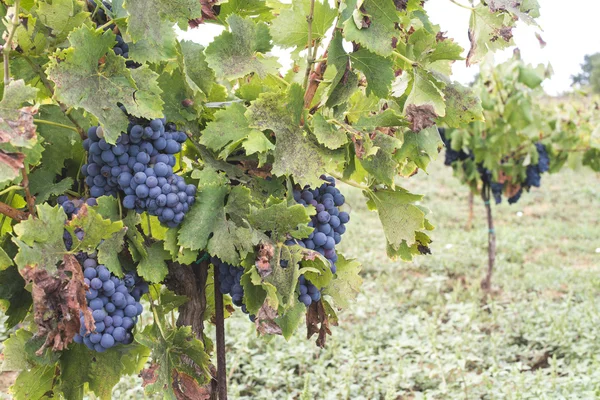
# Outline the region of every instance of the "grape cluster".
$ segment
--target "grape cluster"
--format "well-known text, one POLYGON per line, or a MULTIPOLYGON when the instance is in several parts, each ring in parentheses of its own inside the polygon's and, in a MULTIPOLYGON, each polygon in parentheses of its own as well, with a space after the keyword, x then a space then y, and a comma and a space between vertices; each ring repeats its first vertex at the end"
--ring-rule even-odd
POLYGON ((345 224, 349 222, 350 216, 346 211, 341 211, 337 208, 345 204, 345 198, 335 186, 335 179, 331 177, 323 177, 321 178, 328 181, 316 189, 312 189, 305 187, 302 191, 298 190, 294 190, 293 194, 294 198, 298 203, 306 206, 311 205, 316 208, 316 215, 314 215, 308 225, 315 228, 308 238, 303 240, 290 240, 286 241, 286 245, 292 245, 297 244, 301 246, 318 252, 330 261, 330 266, 332 273, 336 274, 336 267, 335 263, 338 259, 335 249, 335 245, 339 244, 343 235, 346 230, 345 224))
POLYGON ((135 286, 135 279, 127 280, 122 280, 111 274, 104 265, 99 265, 95 254, 82 254, 80 256, 84 270, 84 279, 90 290, 86 291, 87 306, 92 312, 92 316, 95 322, 95 329, 91 332, 87 332, 83 312, 80 316, 81 327, 79 333, 74 336, 74 342, 83 343, 90 349, 99 352, 103 352, 118 344, 130 344, 133 340, 132 330, 143 310, 140 299, 143 294, 148 292, 148 285, 143 282, 135 286))
POLYGON ((82 166, 82 171, 93 198, 108 195, 116 196, 118 191, 124 192, 123 206, 128 209, 134 209, 139 213, 146 211, 170 227, 174 227, 180 224, 189 208, 195 202, 196 186, 185 183, 183 178, 173 173, 173 167, 176 162, 174 154, 179 153, 188 136, 183 132, 177 131, 173 124, 166 124, 164 119, 155 119, 150 121, 131 121, 126 132, 119 137, 115 145, 108 144, 103 138, 102 127, 91 127, 88 131, 88 137, 83 144, 88 154, 88 163, 82 166))
MULTIPOLYGON (((308 226, 315 228, 308 238, 303 240, 286 240, 285 245, 297 245, 318 252, 329 260, 332 273, 336 273, 337 269, 336 264, 338 257, 334 247, 341 242, 342 235, 346 232, 345 224, 349 222, 350 216, 346 211, 339 211, 339 207, 345 204, 345 198, 335 186, 335 178, 322 176, 321 178, 326 181, 319 188, 313 189, 306 187, 302 190, 294 190, 293 195, 296 202, 306 206, 311 205, 316 208, 316 215, 312 216, 308 226)), ((310 281, 302 279, 299 285, 300 291, 299 299, 307 306, 320 299, 320 293, 316 294, 317 289, 310 281)), ((287 267, 285 259, 280 266, 287 267)))
MULTIPOLYGON (((67 196, 64 195, 57 197, 57 203, 63 210, 67 216, 69 220, 75 215, 84 204, 91 206, 97 205, 97 202, 95 198, 88 198, 87 200, 81 199, 74 199, 70 200, 67 196)), ((66 229, 63 232, 63 239, 65 246, 67 250, 71 250, 73 243, 73 239, 70 233, 66 229)), ((80 228, 76 228, 75 234, 79 240, 83 240, 84 234, 83 230, 80 228)))
MULTIPOLYGON (((220 288, 221 293, 225 295, 229 294, 231 296, 233 304, 241 308, 245 314, 249 314, 243 301, 244 293, 243 287, 241 285, 241 279, 244 272, 244 267, 236 267, 224 262, 217 258, 211 258, 211 262, 215 268, 215 274, 218 271, 219 276, 220 288)), ((255 317, 251 314, 249 320, 254 321, 255 317)))
POLYGON ((444 144, 446 149, 445 154, 445 159, 444 163, 446 166, 450 166, 456 161, 463 161, 470 158, 473 159, 474 157, 472 154, 464 152, 462 149, 459 151, 452 149, 451 142, 445 135, 445 128, 438 128, 439 133, 442 140, 444 144))
MULTIPOLYGON (((538 155, 538 163, 534 164, 528 165, 526 169, 526 178, 518 192, 508 199, 508 204, 516 204, 520 199, 524 189, 528 190, 532 187, 540 187, 541 183, 541 174, 547 172, 549 169, 550 160, 546 149, 544 145, 539 142, 535 144, 538 155)), ((504 187, 504 184, 496 182, 492 182, 491 187, 496 204, 500 204, 502 200, 502 195, 504 187)), ((491 180, 491 172, 489 176, 491 180)))

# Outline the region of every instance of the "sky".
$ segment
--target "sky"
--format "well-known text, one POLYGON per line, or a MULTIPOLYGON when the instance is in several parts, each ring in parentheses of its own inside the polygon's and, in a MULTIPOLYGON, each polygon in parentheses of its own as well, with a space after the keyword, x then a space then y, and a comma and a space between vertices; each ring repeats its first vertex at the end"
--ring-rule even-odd
MULTIPOLYGON (((539 34, 547 44, 543 50, 535 36, 538 29, 519 22, 513 31, 515 44, 520 49, 522 60, 533 65, 550 63, 554 71, 554 75, 544 83, 544 88, 551 96, 570 90, 571 76, 581 71, 580 67, 585 55, 600 52, 600 38, 598 34, 598 19, 600 15, 600 0, 538 0, 541 7, 538 22, 542 30, 539 34)), ((468 30, 470 11, 452 4, 449 0, 429 0, 425 5, 432 22, 439 25, 442 31, 446 31, 448 37, 453 38, 465 49, 469 49, 468 30)), ((467 67, 463 60, 453 65, 453 79, 463 83, 470 83, 478 70, 477 66, 467 67)), ((513 52, 513 48, 495 53, 494 61, 500 63, 511 57, 513 52)), ((468 0, 456 0, 466 5, 468 0)))
MULTIPOLYGON (((534 65, 543 64, 552 66, 554 74, 550 79, 544 82, 544 88, 550 95, 556 95, 571 89, 571 76, 581 71, 580 67, 585 55, 600 52, 600 40, 598 32, 600 13, 600 0, 571 0, 567 1, 563 0, 538 0, 541 7, 541 16, 538 20, 541 30, 518 21, 517 28, 513 30, 515 44, 520 50, 523 61, 534 65), (547 44, 543 49, 535 35, 537 31, 547 44)), ((454 4, 449 0, 427 0, 426 9, 432 22, 439 25, 442 31, 447 32, 446 36, 455 40, 465 49, 463 56, 466 56, 470 44, 468 38, 468 27, 470 11, 454 4)), ((198 28, 179 33, 180 38, 194 41, 206 45, 223 30, 219 26, 208 24, 198 28)), ((453 67, 453 79, 465 84, 470 83, 479 69, 477 65, 467 68, 464 61, 457 61, 453 67)), ((495 53, 495 62, 500 63, 510 58, 514 48, 495 53)), ((280 57, 280 64, 290 67, 290 60, 287 53, 276 48, 273 53, 280 57)), ((468 6, 469 0, 456 0, 468 6)))

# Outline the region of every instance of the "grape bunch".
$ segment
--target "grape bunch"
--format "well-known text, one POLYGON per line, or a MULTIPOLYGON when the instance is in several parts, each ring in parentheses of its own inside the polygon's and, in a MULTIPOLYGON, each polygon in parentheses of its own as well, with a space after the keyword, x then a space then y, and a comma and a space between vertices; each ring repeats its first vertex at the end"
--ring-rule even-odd
MULTIPOLYGON (((535 144, 538 155, 538 163, 528 165, 526 169, 526 177, 518 191, 508 199, 508 204, 514 204, 518 202, 522 195, 524 189, 528 190, 532 187, 540 187, 541 183, 541 174, 548 171, 550 162, 548 153, 544 145, 539 142, 535 144)), ((504 187, 504 183, 492 182, 491 187, 496 204, 500 204, 502 200, 502 195, 504 187)), ((491 173, 489 175, 491 178, 491 173)))
POLYGON ((472 154, 464 152, 462 149, 459 151, 453 150, 451 144, 451 140, 448 139, 445 134, 445 128, 438 128, 438 131, 446 149, 445 154, 445 159, 444 163, 446 166, 450 166, 456 161, 463 161, 470 158, 473 159, 474 157, 472 154))
POLYGON ((151 215, 157 216, 160 222, 172 227, 179 225, 195 200, 196 186, 185 183, 184 179, 173 172, 176 161, 174 154, 179 153, 188 136, 183 132, 177 131, 174 124, 166 124, 164 119, 156 119, 149 121, 137 120, 130 122, 127 132, 119 137, 115 145, 108 144, 103 138, 102 127, 91 127, 88 131, 88 137, 83 144, 88 154, 88 163, 81 168, 92 197, 99 197, 103 195, 116 196, 118 192, 124 192, 123 206, 128 209, 134 209, 139 213, 146 211, 151 215))
MULTIPOLYGON (((95 322, 95 329, 88 333, 82 312, 80 316, 81 327, 79 333, 74 336, 74 341, 79 344, 83 343, 91 350, 103 352, 118 344, 130 344, 134 340, 132 331, 137 321, 138 316, 143 312, 143 307, 140 302, 141 295, 148 292, 148 285, 143 282, 137 286, 128 285, 127 282, 111 274, 104 265, 99 264, 95 254, 79 254, 84 270, 84 280, 89 289, 86 293, 87 305, 92 312, 92 316, 95 322)), ((131 281, 135 285, 135 279, 131 281)))
MULTIPOLYGON (((221 293, 225 295, 229 294, 231 296, 233 304, 241 308, 245 314, 249 314, 243 301, 244 293, 243 287, 241 285, 241 278, 244 273, 244 267, 236 267, 224 262, 214 256, 211 261, 215 269, 215 274, 218 271, 219 276, 220 288, 221 293)), ((249 319, 254 322, 255 318, 252 314, 249 319)))
MULTIPOLYGON (((293 195, 296 202, 305 206, 312 205, 316 210, 316 215, 312 216, 308 225, 315 229, 306 240, 286 240, 285 245, 297 245, 320 253, 329 261, 331 271, 334 275, 337 270, 336 264, 338 257, 334 247, 341 242, 342 235, 346 232, 345 224, 349 222, 350 217, 347 212, 338 209, 345 204, 345 198, 335 186, 335 178, 324 176, 320 177, 327 182, 314 190, 307 187, 301 190, 294 190, 293 195)), ((307 306, 320 299, 320 293, 316 287, 302 276, 299 281, 299 287, 300 293, 299 300, 307 306)), ((280 266, 287 267, 285 259, 280 266)))
POLYGON ((294 190, 293 194, 294 198, 298 203, 306 206, 311 205, 316 208, 316 215, 312 216, 308 225, 315 229, 306 240, 290 240, 286 241, 286 245, 292 245, 297 244, 305 248, 318 252, 330 261, 330 266, 332 273, 336 274, 336 267, 335 263, 338 258, 334 247, 341 242, 341 239, 346 230, 345 224, 349 222, 350 217, 348 213, 344 211, 340 211, 339 207, 345 204, 345 199, 343 195, 335 186, 335 179, 331 177, 321 177, 327 181, 318 188, 312 189, 305 187, 302 191, 298 190, 294 190))

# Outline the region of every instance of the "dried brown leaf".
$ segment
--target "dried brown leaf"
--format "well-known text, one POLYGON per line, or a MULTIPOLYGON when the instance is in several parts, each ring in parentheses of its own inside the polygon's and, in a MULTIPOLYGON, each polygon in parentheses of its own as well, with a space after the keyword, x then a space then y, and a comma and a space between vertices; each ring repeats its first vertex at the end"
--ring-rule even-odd
POLYGON ((419 132, 422 130, 432 126, 435 124, 435 120, 438 116, 435 112, 434 107, 428 104, 418 106, 413 104, 407 105, 406 112, 407 118, 411 125, 411 130, 414 132, 419 132))

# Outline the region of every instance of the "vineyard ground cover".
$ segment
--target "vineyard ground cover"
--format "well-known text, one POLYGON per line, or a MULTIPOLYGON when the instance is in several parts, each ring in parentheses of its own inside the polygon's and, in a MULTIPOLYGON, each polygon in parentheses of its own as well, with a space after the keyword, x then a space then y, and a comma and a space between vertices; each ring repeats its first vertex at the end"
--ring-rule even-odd
MULTIPOLYGON (((230 396, 236 399, 308 398, 313 399, 482 398, 594 398, 600 394, 600 277, 600 255, 594 252, 600 245, 600 214, 593 210, 600 202, 600 176, 587 171, 547 175, 545 188, 533 191, 516 206, 500 205, 494 208, 499 233, 497 273, 489 303, 483 304, 479 282, 485 269, 486 247, 484 209, 479 198, 475 200, 474 228, 468 232, 463 229, 468 213, 467 192, 439 159, 431 168, 431 175, 421 174, 411 182, 413 192, 426 194, 425 203, 437 212, 433 216, 436 226, 431 256, 419 258, 413 263, 395 263, 387 258, 382 244, 375 240, 381 229, 376 214, 369 212, 363 204, 359 190, 345 186, 341 188, 352 208, 352 223, 341 246, 345 253, 360 260, 364 266, 365 283, 356 305, 341 314, 342 324, 335 329, 326 349, 319 350, 298 331, 289 344, 280 337, 257 339, 245 314, 238 311, 226 323, 230 396)), ((140 377, 125 377, 115 389, 113 397, 121 399, 144 399, 140 377)), ((1 376, 1 389, 5 394, 11 377, 1 376)))
MULTIPOLYGON (((475 226, 469 233, 463 229, 468 213, 468 194, 439 159, 432 167, 431 174, 415 177, 411 191, 427 195, 425 202, 437 212, 433 215, 436 225, 431 256, 419 258, 413 263, 395 263, 385 257, 383 245, 374 239, 381 229, 376 214, 369 212, 360 200, 360 190, 343 186, 355 223, 351 224, 341 245, 345 253, 360 260, 364 266, 365 283, 356 305, 341 314, 342 324, 335 329, 326 349, 320 350, 299 331, 288 345, 281 337, 258 341, 245 315, 238 311, 226 323, 230 396, 236 399, 308 398, 313 399, 486 398, 596 398, 600 393, 600 254, 594 252, 600 245, 600 214, 593 210, 600 202, 600 177, 588 171, 577 172, 565 171, 559 175, 547 175, 545 188, 533 191, 516 206, 500 205, 494 208, 499 233, 497 271, 490 300, 483 305, 479 283, 486 267, 485 211, 480 199, 475 199, 475 226)), ((126 378, 116 388, 119 398, 140 395, 139 379, 126 378)))

